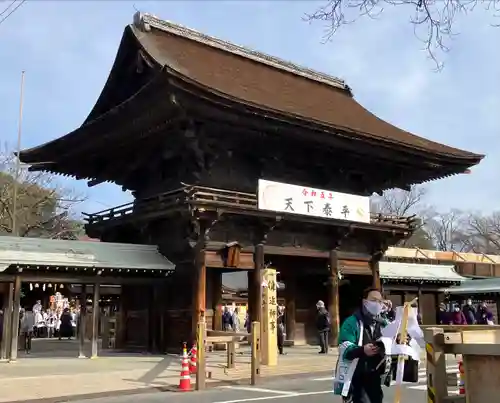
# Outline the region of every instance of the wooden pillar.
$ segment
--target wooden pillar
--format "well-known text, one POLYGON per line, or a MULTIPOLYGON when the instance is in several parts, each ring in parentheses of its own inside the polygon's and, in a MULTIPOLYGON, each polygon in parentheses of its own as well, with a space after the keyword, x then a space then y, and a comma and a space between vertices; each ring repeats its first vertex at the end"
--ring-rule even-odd
POLYGON ((151 298, 149 302, 149 310, 150 314, 149 325, 149 330, 150 348, 152 353, 159 353, 159 333, 160 313, 160 291, 158 285, 154 284, 151 284, 150 288, 152 292, 151 294, 151 298))
MULTIPOLYGON (((253 291, 255 294, 255 305, 252 310, 254 317, 251 321, 255 321, 262 322, 262 307, 263 303, 262 282, 262 272, 264 268, 264 244, 260 243, 255 245, 254 252, 254 259, 253 282, 253 291)), ((261 328, 262 331, 262 325, 261 328)))
POLYGON ((337 345, 340 325, 339 308, 339 287, 338 264, 339 266, 338 258, 338 254, 336 250, 331 250, 329 254, 329 279, 327 283, 328 285, 328 308, 332 320, 330 340, 330 344, 337 345))
POLYGON ((286 336, 287 340, 294 341, 295 339, 296 312, 296 290, 297 278, 295 274, 290 274, 286 276, 285 283, 285 300, 286 307, 285 311, 286 323, 286 336))
POLYGON ((254 320, 255 322, 254 312, 256 304, 255 297, 254 276, 254 270, 248 270, 247 273, 247 310, 250 320, 251 324, 254 320))
POLYGON ((86 286, 85 284, 81 284, 80 305, 80 310, 78 328, 79 350, 79 354, 78 358, 86 358, 84 347, 85 343, 86 323, 86 305, 87 301, 86 286))
POLYGON ((93 285, 92 311, 92 334, 91 339, 92 341, 91 358, 94 359, 98 357, 98 347, 99 325, 99 315, 100 311, 99 307, 100 291, 100 285, 97 283, 93 285))
MULTIPOLYGON (((192 341, 196 340, 197 325, 201 317, 204 316, 206 307, 206 258, 205 260, 206 252, 206 241, 203 234, 200 237, 195 247, 194 266, 194 273, 193 277, 194 285, 194 295, 192 309, 192 341)), ((200 233, 204 234, 204 230, 200 233)))
POLYGON ((21 277, 18 273, 15 278, 14 285, 13 302, 13 306, 11 326, 11 340, 10 361, 14 363, 17 359, 18 352, 19 330, 20 310, 21 288, 21 277))
POLYGON ((213 330, 222 330, 222 312, 221 307, 223 303, 222 296, 222 271, 213 269, 211 273, 212 277, 212 294, 213 298, 212 303, 213 317, 212 326, 213 330))
POLYGON ((372 275, 372 287, 382 292, 381 285, 379 267, 379 263, 380 259, 377 255, 373 255, 369 262, 372 275))
POLYGON ((7 286, 3 301, 3 320, 2 339, 0 347, 0 361, 7 361, 10 356, 10 343, 12 339, 11 330, 11 326, 13 306, 13 301, 14 287, 12 283, 6 283, 7 286))
MULTIPOLYGON (((417 297, 418 298, 417 303, 417 311, 420 316, 423 324, 424 322, 424 314, 422 308, 423 308, 422 301, 422 286, 421 282, 418 286, 417 297)), ((428 314, 431 314, 431 312, 428 312, 428 314)))

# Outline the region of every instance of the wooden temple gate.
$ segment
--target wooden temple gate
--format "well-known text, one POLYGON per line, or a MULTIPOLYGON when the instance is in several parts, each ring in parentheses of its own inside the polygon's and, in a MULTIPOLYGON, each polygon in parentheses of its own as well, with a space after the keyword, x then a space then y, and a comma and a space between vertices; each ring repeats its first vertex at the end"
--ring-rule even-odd
POLYGON ((339 291, 344 283, 357 290, 369 284, 380 286, 378 263, 386 248, 409 236, 414 225, 411 219, 374 215, 364 223, 258 210, 256 192, 259 178, 366 197, 391 188, 409 189, 411 185, 465 172, 484 157, 429 141, 384 122, 357 103, 349 86, 342 80, 189 29, 147 14, 135 13, 133 24, 126 26, 110 76, 97 102, 82 126, 58 139, 20 153, 20 159, 34 170, 59 173, 88 181, 89 186, 112 182, 133 193, 134 203, 87 216, 87 233, 108 242, 146 243, 159 246, 160 251, 176 264, 176 272, 163 283, 156 303, 155 338, 158 346, 179 348, 179 343, 191 337, 201 312, 214 306, 220 294, 220 272, 224 270, 249 270, 249 308, 253 320, 258 320, 260 313, 260 271, 270 259, 290 284, 289 319, 292 332, 300 332, 291 323, 305 321, 303 312, 314 298, 304 302, 302 285, 310 279, 309 288, 321 289, 338 326, 340 311, 347 313, 350 309, 339 304, 339 291), (242 247, 240 259, 228 264, 226 247, 213 247, 235 243, 242 247), (222 256, 221 264, 214 265, 214 252, 222 256), (317 272, 315 284, 310 276, 317 272))

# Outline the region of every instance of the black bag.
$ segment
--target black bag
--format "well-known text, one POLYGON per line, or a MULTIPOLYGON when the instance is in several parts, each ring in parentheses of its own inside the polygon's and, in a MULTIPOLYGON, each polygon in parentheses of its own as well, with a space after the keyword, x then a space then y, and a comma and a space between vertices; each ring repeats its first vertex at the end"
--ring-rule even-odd
MULTIPOLYGON (((418 379, 419 377, 418 372, 419 362, 409 357, 405 362, 403 376, 403 382, 418 383, 418 379)), ((397 367, 398 357, 393 357, 391 365, 392 369, 392 379, 396 381, 397 367)))

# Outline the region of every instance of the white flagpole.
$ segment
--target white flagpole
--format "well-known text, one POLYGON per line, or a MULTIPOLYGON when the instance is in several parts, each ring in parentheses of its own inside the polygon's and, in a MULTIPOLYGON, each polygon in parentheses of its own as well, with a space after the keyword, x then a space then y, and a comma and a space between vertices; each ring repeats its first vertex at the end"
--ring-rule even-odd
POLYGON ((24 83, 25 71, 23 70, 21 74, 20 102, 19 109, 18 135, 17 138, 17 147, 16 151, 17 155, 15 167, 15 171, 13 188, 12 219, 12 234, 15 236, 19 236, 19 232, 17 216, 17 198, 20 175, 20 157, 22 133, 23 108, 24 88, 24 83))

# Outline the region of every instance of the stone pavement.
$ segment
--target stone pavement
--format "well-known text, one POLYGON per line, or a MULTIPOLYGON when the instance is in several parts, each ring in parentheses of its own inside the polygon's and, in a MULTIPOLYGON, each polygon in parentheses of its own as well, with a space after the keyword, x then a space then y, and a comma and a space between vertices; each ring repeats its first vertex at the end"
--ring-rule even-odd
MULTIPOLYGON (((46 402, 60 402, 92 397, 138 393, 157 390, 168 390, 176 387, 179 381, 180 367, 180 357, 175 355, 148 355, 121 353, 102 351, 100 357, 94 360, 77 358, 77 345, 76 341, 42 340, 33 340, 33 353, 27 357, 21 352, 17 363, 0 363, 0 402, 29 401, 42 399, 46 402)), ((337 356, 335 349, 327 356, 317 354, 318 347, 302 346, 287 349, 287 355, 279 357, 278 367, 261 367, 262 377, 284 376, 310 373, 331 372, 336 364, 337 356)), ((225 369, 226 352, 207 353, 207 371, 211 376, 208 382, 214 385, 223 384, 248 383, 250 376, 250 348, 241 346, 236 352, 236 369, 225 369)))

